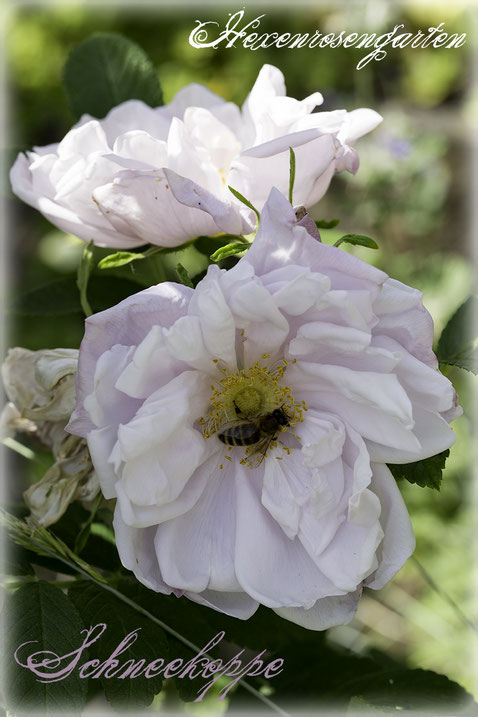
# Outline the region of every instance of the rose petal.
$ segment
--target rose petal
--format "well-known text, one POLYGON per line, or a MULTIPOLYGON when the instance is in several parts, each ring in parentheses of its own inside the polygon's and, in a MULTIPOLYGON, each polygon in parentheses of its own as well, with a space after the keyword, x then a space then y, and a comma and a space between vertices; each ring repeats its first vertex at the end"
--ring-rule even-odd
POLYGON ((392 579, 396 573, 412 554, 415 548, 415 540, 410 519, 399 490, 389 469, 385 465, 376 463, 371 465, 373 470, 371 488, 380 500, 381 508, 380 522, 384 532, 384 538, 378 550, 379 568, 364 582, 369 588, 379 589, 392 579))
POLYGON ((234 471, 230 463, 225 461, 224 470, 219 470, 219 456, 216 466, 200 498, 189 512, 159 526, 155 541, 159 564, 163 575, 168 583, 177 588, 194 592, 201 592, 206 589, 224 591, 239 591, 240 587, 237 581, 234 569, 234 552, 235 536, 232 527, 236 522, 234 471))
POLYGON ((319 597, 341 594, 341 590, 335 587, 320 571, 314 564, 298 540, 290 540, 261 504, 260 499, 258 470, 236 467, 237 512, 235 564, 236 573, 239 583, 248 594, 268 607, 295 606, 311 607, 319 597))
POLYGON ((121 344, 127 341, 129 345, 137 345, 158 321, 158 316, 161 316, 161 325, 168 327, 186 312, 192 290, 185 286, 169 283, 163 283, 133 295, 108 310, 94 314, 85 321, 85 334, 80 349, 76 387, 77 391, 77 406, 65 430, 78 435, 86 436, 87 432, 95 428, 83 405, 85 397, 92 392, 97 361, 102 354, 110 349, 113 343, 121 344))
POLYGON ((163 581, 159 568, 154 548, 154 537, 157 527, 137 529, 126 525, 122 519, 118 509, 116 507, 113 523, 115 534, 116 544, 122 564, 127 569, 132 571, 138 580, 152 590, 166 594, 170 594, 173 590, 163 581))
POLYGON ((312 607, 308 609, 293 607, 274 608, 274 611, 280 616, 290 621, 308 629, 315 630, 325 630, 338 625, 346 624, 351 621, 356 612, 362 591, 360 589, 349 594, 323 598, 317 601, 312 607))

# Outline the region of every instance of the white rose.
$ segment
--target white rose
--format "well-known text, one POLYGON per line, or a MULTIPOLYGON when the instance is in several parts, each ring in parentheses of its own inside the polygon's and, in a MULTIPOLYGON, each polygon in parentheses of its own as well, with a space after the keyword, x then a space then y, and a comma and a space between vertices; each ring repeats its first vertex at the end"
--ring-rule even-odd
POLYGON ((448 448, 455 440, 448 421, 460 413, 451 383, 439 373, 432 349, 433 325, 419 293, 342 250, 320 243, 298 224, 292 206, 274 189, 262 213, 259 233, 247 254, 228 272, 213 265, 195 290, 173 283, 163 283, 130 297, 117 306, 88 318, 79 357, 78 404, 67 430, 86 438, 105 498, 117 498, 114 525, 121 562, 147 587, 165 593, 173 592, 245 620, 263 603, 284 617, 314 630, 351 620, 364 585, 377 590, 393 577, 415 548, 408 512, 386 462, 405 463, 420 460, 448 448))
POLYGON ((18 156, 10 174, 13 191, 23 200, 37 209, 60 229, 102 246, 125 248, 151 243, 163 246, 176 246, 191 238, 223 231, 234 234, 249 233, 255 227, 255 215, 229 193, 228 184, 238 190, 260 210, 274 185, 287 195, 289 168, 289 145, 294 148, 297 159, 297 171, 294 196, 297 203, 310 207, 323 196, 335 171, 357 171, 358 155, 348 144, 377 126, 382 118, 371 109, 359 109, 349 113, 343 110, 310 114, 323 100, 319 92, 301 101, 287 97, 283 75, 277 68, 265 64, 241 110, 200 85, 192 84, 179 91, 170 104, 153 109, 138 100, 128 101, 111 110, 102 121, 84 115, 59 144, 52 144, 18 156))

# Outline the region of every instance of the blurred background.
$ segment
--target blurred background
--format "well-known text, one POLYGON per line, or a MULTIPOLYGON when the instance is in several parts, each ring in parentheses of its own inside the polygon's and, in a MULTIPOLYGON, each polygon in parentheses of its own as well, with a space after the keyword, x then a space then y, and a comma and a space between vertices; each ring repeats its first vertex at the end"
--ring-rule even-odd
MULTIPOLYGON (((452 314, 472 290, 471 210, 471 128, 478 100, 472 82, 473 52, 472 42, 473 4, 375 1, 346 5, 340 3, 284 6, 277 3, 247 4, 247 20, 265 12, 261 32, 388 32, 398 23, 405 23, 404 32, 417 32, 444 22, 447 33, 468 32, 467 44, 458 49, 387 49, 387 58, 356 71, 356 64, 369 51, 350 48, 246 50, 242 48, 193 50, 187 39, 197 20, 217 20, 223 29, 229 13, 241 7, 202 4, 194 8, 166 3, 163 8, 79 5, 19 5, 9 10, 5 32, 9 117, 4 172, 8 171, 19 150, 59 141, 74 122, 61 87, 62 68, 70 50, 93 31, 118 31, 140 44, 156 66, 167 103, 186 82, 201 82, 228 100, 242 104, 263 63, 272 63, 284 71, 289 95, 300 99, 318 90, 324 94, 324 109, 372 107, 385 117, 381 127, 356 143, 361 165, 356 177, 344 173, 335 178, 325 198, 311 212, 316 219, 340 219, 339 228, 322 233, 328 243, 348 232, 370 235, 379 243, 380 251, 357 247, 350 251, 424 293, 424 302, 435 320, 436 339, 452 314)), ((379 593, 367 593, 352 624, 329 631, 329 638, 358 652, 379 648, 415 666, 444 673, 478 696, 473 658, 477 634, 447 597, 472 621, 478 617, 473 591, 472 468, 474 464, 471 419, 472 375, 454 368, 448 374, 458 391, 465 413, 454 425, 458 439, 451 452, 440 493, 408 484, 401 486, 416 531, 418 563, 411 559, 395 580, 379 593)), ((53 279, 74 275, 84 243, 58 231, 36 212, 9 194, 7 247, 12 298, 53 279)), ((78 347, 83 331, 83 315, 76 313, 45 318, 16 316, 10 320, 7 344, 31 348, 78 347)), ((41 469, 18 456, 16 460, 17 489, 20 493, 41 469)), ((180 257, 192 277, 204 269, 204 257, 193 248, 180 257)), ((167 279, 178 260, 171 254, 161 270, 167 279)))

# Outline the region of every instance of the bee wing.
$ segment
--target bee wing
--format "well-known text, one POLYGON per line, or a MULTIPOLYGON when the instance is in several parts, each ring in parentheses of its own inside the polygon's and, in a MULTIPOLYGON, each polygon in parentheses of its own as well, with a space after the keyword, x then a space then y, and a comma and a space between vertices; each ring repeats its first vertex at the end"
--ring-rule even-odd
POLYGON ((266 456, 266 455, 271 443, 275 440, 275 436, 271 435, 265 435, 255 444, 249 447, 246 457, 246 461, 247 467, 252 468, 258 467, 262 462, 266 456))

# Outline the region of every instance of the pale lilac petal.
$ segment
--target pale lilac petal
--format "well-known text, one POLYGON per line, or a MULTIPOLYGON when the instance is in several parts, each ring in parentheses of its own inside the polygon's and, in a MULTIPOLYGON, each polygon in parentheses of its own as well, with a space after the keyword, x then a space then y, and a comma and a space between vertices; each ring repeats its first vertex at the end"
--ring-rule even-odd
POLYGON ((124 567, 132 571, 137 579, 151 589, 169 595, 173 590, 163 581, 159 568, 154 548, 154 536, 157 530, 156 525, 146 529, 132 527, 125 524, 117 508, 116 509, 113 524, 115 535, 116 543, 121 561, 124 567))
POLYGON ((185 595, 194 602, 211 608, 224 614, 244 620, 248 619, 255 613, 259 606, 259 602, 255 600, 243 592, 223 592, 207 589, 200 593, 196 593, 185 591, 185 595))
POLYGON ((270 193, 268 201, 261 214, 261 221, 258 233, 252 246, 245 258, 253 265, 256 273, 260 276, 280 267, 293 264, 307 267, 329 276, 337 283, 336 289, 365 287, 369 289, 373 286, 381 285, 386 279, 387 275, 353 256, 337 248, 312 240, 304 228, 296 226, 295 212, 286 199, 277 189, 273 188, 270 193))
POLYGON ((411 523, 409 516, 396 482, 389 469, 385 465, 376 463, 371 465, 373 469, 371 488, 380 500, 381 508, 380 522, 384 532, 384 538, 378 550, 379 568, 364 582, 368 587, 379 589, 389 582, 412 554, 415 548, 415 540, 411 523))
POLYGON ((93 388, 96 363, 103 353, 109 350, 113 344, 137 345, 158 321, 158 316, 161 316, 161 324, 167 328, 186 311, 193 290, 181 285, 169 283, 164 283, 140 292, 128 298, 111 308, 93 315, 85 321, 85 334, 80 350, 76 385, 77 391, 77 406, 66 429, 70 432, 84 436, 94 425, 83 409, 83 401, 93 388))
POLYGON ((115 384, 118 377, 131 359, 134 351, 133 347, 123 346, 118 344, 102 354, 97 363, 91 393, 84 398, 84 407, 95 426, 100 428, 115 422, 127 421, 134 416, 140 405, 140 402, 128 396, 121 396, 121 410, 118 414, 118 398, 115 384))
POLYGON ((223 98, 214 93, 204 86, 197 83, 192 83, 180 89, 176 94, 173 100, 162 108, 160 108, 160 111, 182 118, 188 107, 198 107, 210 109, 215 109, 229 103, 226 103, 223 98))
POLYGON ((360 108, 347 113, 341 128, 338 134, 338 138, 343 144, 347 144, 370 132, 376 128, 383 120, 382 116, 372 109, 366 108, 360 108))
POLYGON ((276 269, 262 276, 261 281, 273 297, 276 306, 282 311, 290 316, 300 316, 309 310, 330 288, 330 280, 323 274, 316 272, 312 272, 306 267, 293 266, 276 269))
POLYGON ((236 366, 235 340, 236 328, 233 314, 234 309, 226 299, 220 282, 221 272, 217 266, 213 265, 208 268, 208 273, 196 290, 189 307, 189 315, 198 317, 204 344, 211 358, 221 360, 233 370, 236 366))
POLYGON ((115 489, 123 520, 129 525, 134 525, 138 527, 147 527, 169 521, 188 512, 196 504, 209 480, 212 472, 217 469, 218 461, 218 449, 211 441, 209 447, 210 455, 194 472, 177 497, 166 503, 147 506, 132 503, 123 488, 121 482, 117 483, 115 489))
POLYGON ((168 161, 167 144, 165 141, 157 140, 144 130, 132 130, 119 135, 116 139, 113 146, 113 153, 117 156, 117 160, 128 159, 144 164, 147 168, 153 168, 166 166, 168 161))
POLYGON ((71 209, 56 202, 54 198, 55 190, 51 185, 44 189, 41 188, 49 179, 37 172, 35 177, 32 173, 32 166, 31 159, 35 153, 29 153, 30 160, 23 154, 19 154, 10 172, 10 179, 13 191, 24 201, 37 209, 48 219, 62 230, 87 241, 93 240, 99 246, 110 246, 120 248, 139 246, 144 242, 138 240, 134 240, 114 230, 108 222, 104 220, 98 209, 95 225, 88 225, 71 209))
POLYGON ((210 111, 203 108, 189 107, 184 114, 184 127, 194 142, 207 148, 213 163, 222 177, 226 176, 227 170, 235 155, 240 154, 241 148, 239 140, 231 129, 216 114, 214 110, 210 111))
POLYGON ((242 328, 247 339, 244 344, 244 360, 250 365, 264 353, 272 354, 278 350, 289 333, 289 325, 287 320, 277 307, 270 294, 260 283, 255 281, 246 283, 239 282, 233 286, 228 296, 228 301, 237 326, 242 328))
POLYGON ((315 560, 317 565, 324 575, 330 579, 337 587, 345 592, 353 592, 363 579, 369 575, 375 564, 375 554, 384 534, 379 522, 381 507, 379 498, 370 490, 366 489, 350 499, 348 518, 340 526, 331 542, 315 560))
MULTIPOLYGON (((165 169, 164 174, 175 199, 185 206, 203 211, 210 215, 218 228, 226 233, 235 234, 249 233, 253 229, 255 222, 247 221, 232 202, 221 199, 194 182, 177 174, 171 170, 165 169)), ((252 218, 250 210, 247 215, 252 218)))
POLYGON ((395 370, 401 383, 416 403, 430 410, 441 413, 450 409, 454 403, 455 394, 452 384, 436 369, 429 366, 416 358, 406 350, 399 343, 389 336, 378 335, 374 340, 374 345, 394 353, 399 359, 395 370))
POLYGON ((156 448, 160 442, 164 442, 186 421, 191 427, 195 420, 194 416, 200 416, 202 411, 206 408, 209 397, 208 378, 196 371, 183 371, 151 395, 137 407, 133 417, 127 422, 122 422, 119 428, 119 436, 123 460, 129 460, 143 455, 145 451, 156 448), (175 412, 170 410, 173 401, 175 412))
MULTIPOLYGON (((327 172, 335 157, 336 147, 331 135, 321 135, 315 130, 308 130, 304 132, 289 135, 271 141, 244 152, 233 161, 226 183, 248 198, 253 198, 253 203, 259 211, 263 208, 272 187, 276 187, 282 194, 287 195, 289 183, 290 146, 294 149, 296 160, 296 179, 294 194, 294 203, 310 206, 310 196, 314 203, 320 198, 316 186, 317 177, 327 176, 330 182, 334 171, 327 172)), ((322 185, 323 194, 327 187, 322 185)))
POLYGON ((413 433, 418 445, 418 450, 408 449, 406 445, 379 445, 372 438, 368 443, 371 460, 381 462, 402 464, 422 460, 437 454, 452 446, 456 439, 455 433, 442 416, 422 408, 417 405, 414 409, 414 422, 413 433))
MULTIPOLYGON (((101 122, 110 147, 113 148, 115 140, 118 136, 134 130, 140 129, 145 131, 155 139, 166 140, 170 122, 165 117, 164 107, 152 108, 140 100, 132 99, 124 102, 117 106, 112 108, 101 122)), ((85 115, 80 122, 89 116, 85 115)))
POLYGON ((394 339, 418 359, 433 368, 437 368, 438 362, 432 350, 434 332, 432 318, 423 305, 421 292, 398 281, 390 278, 383 284, 382 290, 374 302, 374 312, 380 318, 374 333, 378 334, 382 333, 394 339))
MULTIPOLYGON (((134 349, 129 361, 117 379, 114 387, 133 398, 146 399, 150 394, 175 377, 186 366, 179 363, 176 356, 172 356, 168 348, 164 333, 168 331, 161 326, 154 325, 141 343, 134 349)), ((174 326, 187 317, 181 317, 175 322, 174 326)))
POLYGON ((356 354, 363 352, 370 344, 371 336, 368 332, 351 327, 345 327, 323 321, 305 323, 300 327, 295 338, 289 343, 289 352, 292 356, 305 357, 311 354, 325 354, 331 351, 339 353, 356 354))
POLYGON ((346 624, 351 621, 356 612, 362 591, 360 590, 343 595, 319 599, 311 608, 307 609, 295 607, 290 607, 274 608, 274 611, 280 616, 294 623, 311 630, 325 630, 338 625, 346 624))
POLYGON ((148 242, 170 247, 177 246, 198 235, 219 233, 220 229, 209 215, 199 209, 186 207, 177 201, 169 185, 162 169, 153 170, 125 170, 118 172, 113 182, 99 187, 94 191, 94 197, 101 211, 115 229, 125 234, 132 235, 143 244, 148 242))
POLYGON ((270 607, 281 607, 282 605, 311 607, 318 597, 341 594, 341 590, 335 587, 317 568, 302 546, 298 539, 290 540, 261 504, 259 490, 259 477, 254 470, 236 467, 236 491, 237 511, 236 534, 235 567, 238 580, 244 590, 255 599, 270 607))
POLYGON ((293 539, 298 534, 302 511, 301 507, 308 500, 312 479, 311 472, 304 468, 300 451, 294 449, 288 457, 279 450, 269 451, 264 470, 264 478, 261 499, 262 504, 281 527, 288 538, 293 539))
POLYGON ((226 465, 222 471, 217 464, 201 496, 193 508, 187 513, 160 525, 156 534, 155 545, 162 573, 168 583, 176 588, 198 593, 207 589, 223 591, 240 591, 241 587, 237 581, 234 569, 235 535, 233 527, 236 521, 236 500, 233 466, 225 460, 226 465))
POLYGON ((60 158, 63 159, 72 155, 87 155, 93 152, 98 152, 105 151, 109 149, 105 133, 100 122, 96 120, 91 121, 72 129, 58 145, 57 151, 60 158))
POLYGON ((339 399, 373 408, 391 417, 407 430, 413 427, 412 406, 409 398, 395 375, 363 371, 354 371, 344 367, 324 365, 301 360, 290 369, 299 386, 302 381, 306 385, 313 383, 318 398, 324 405, 332 400, 327 394, 332 394, 339 399), (324 392, 324 401, 319 397, 324 392))

